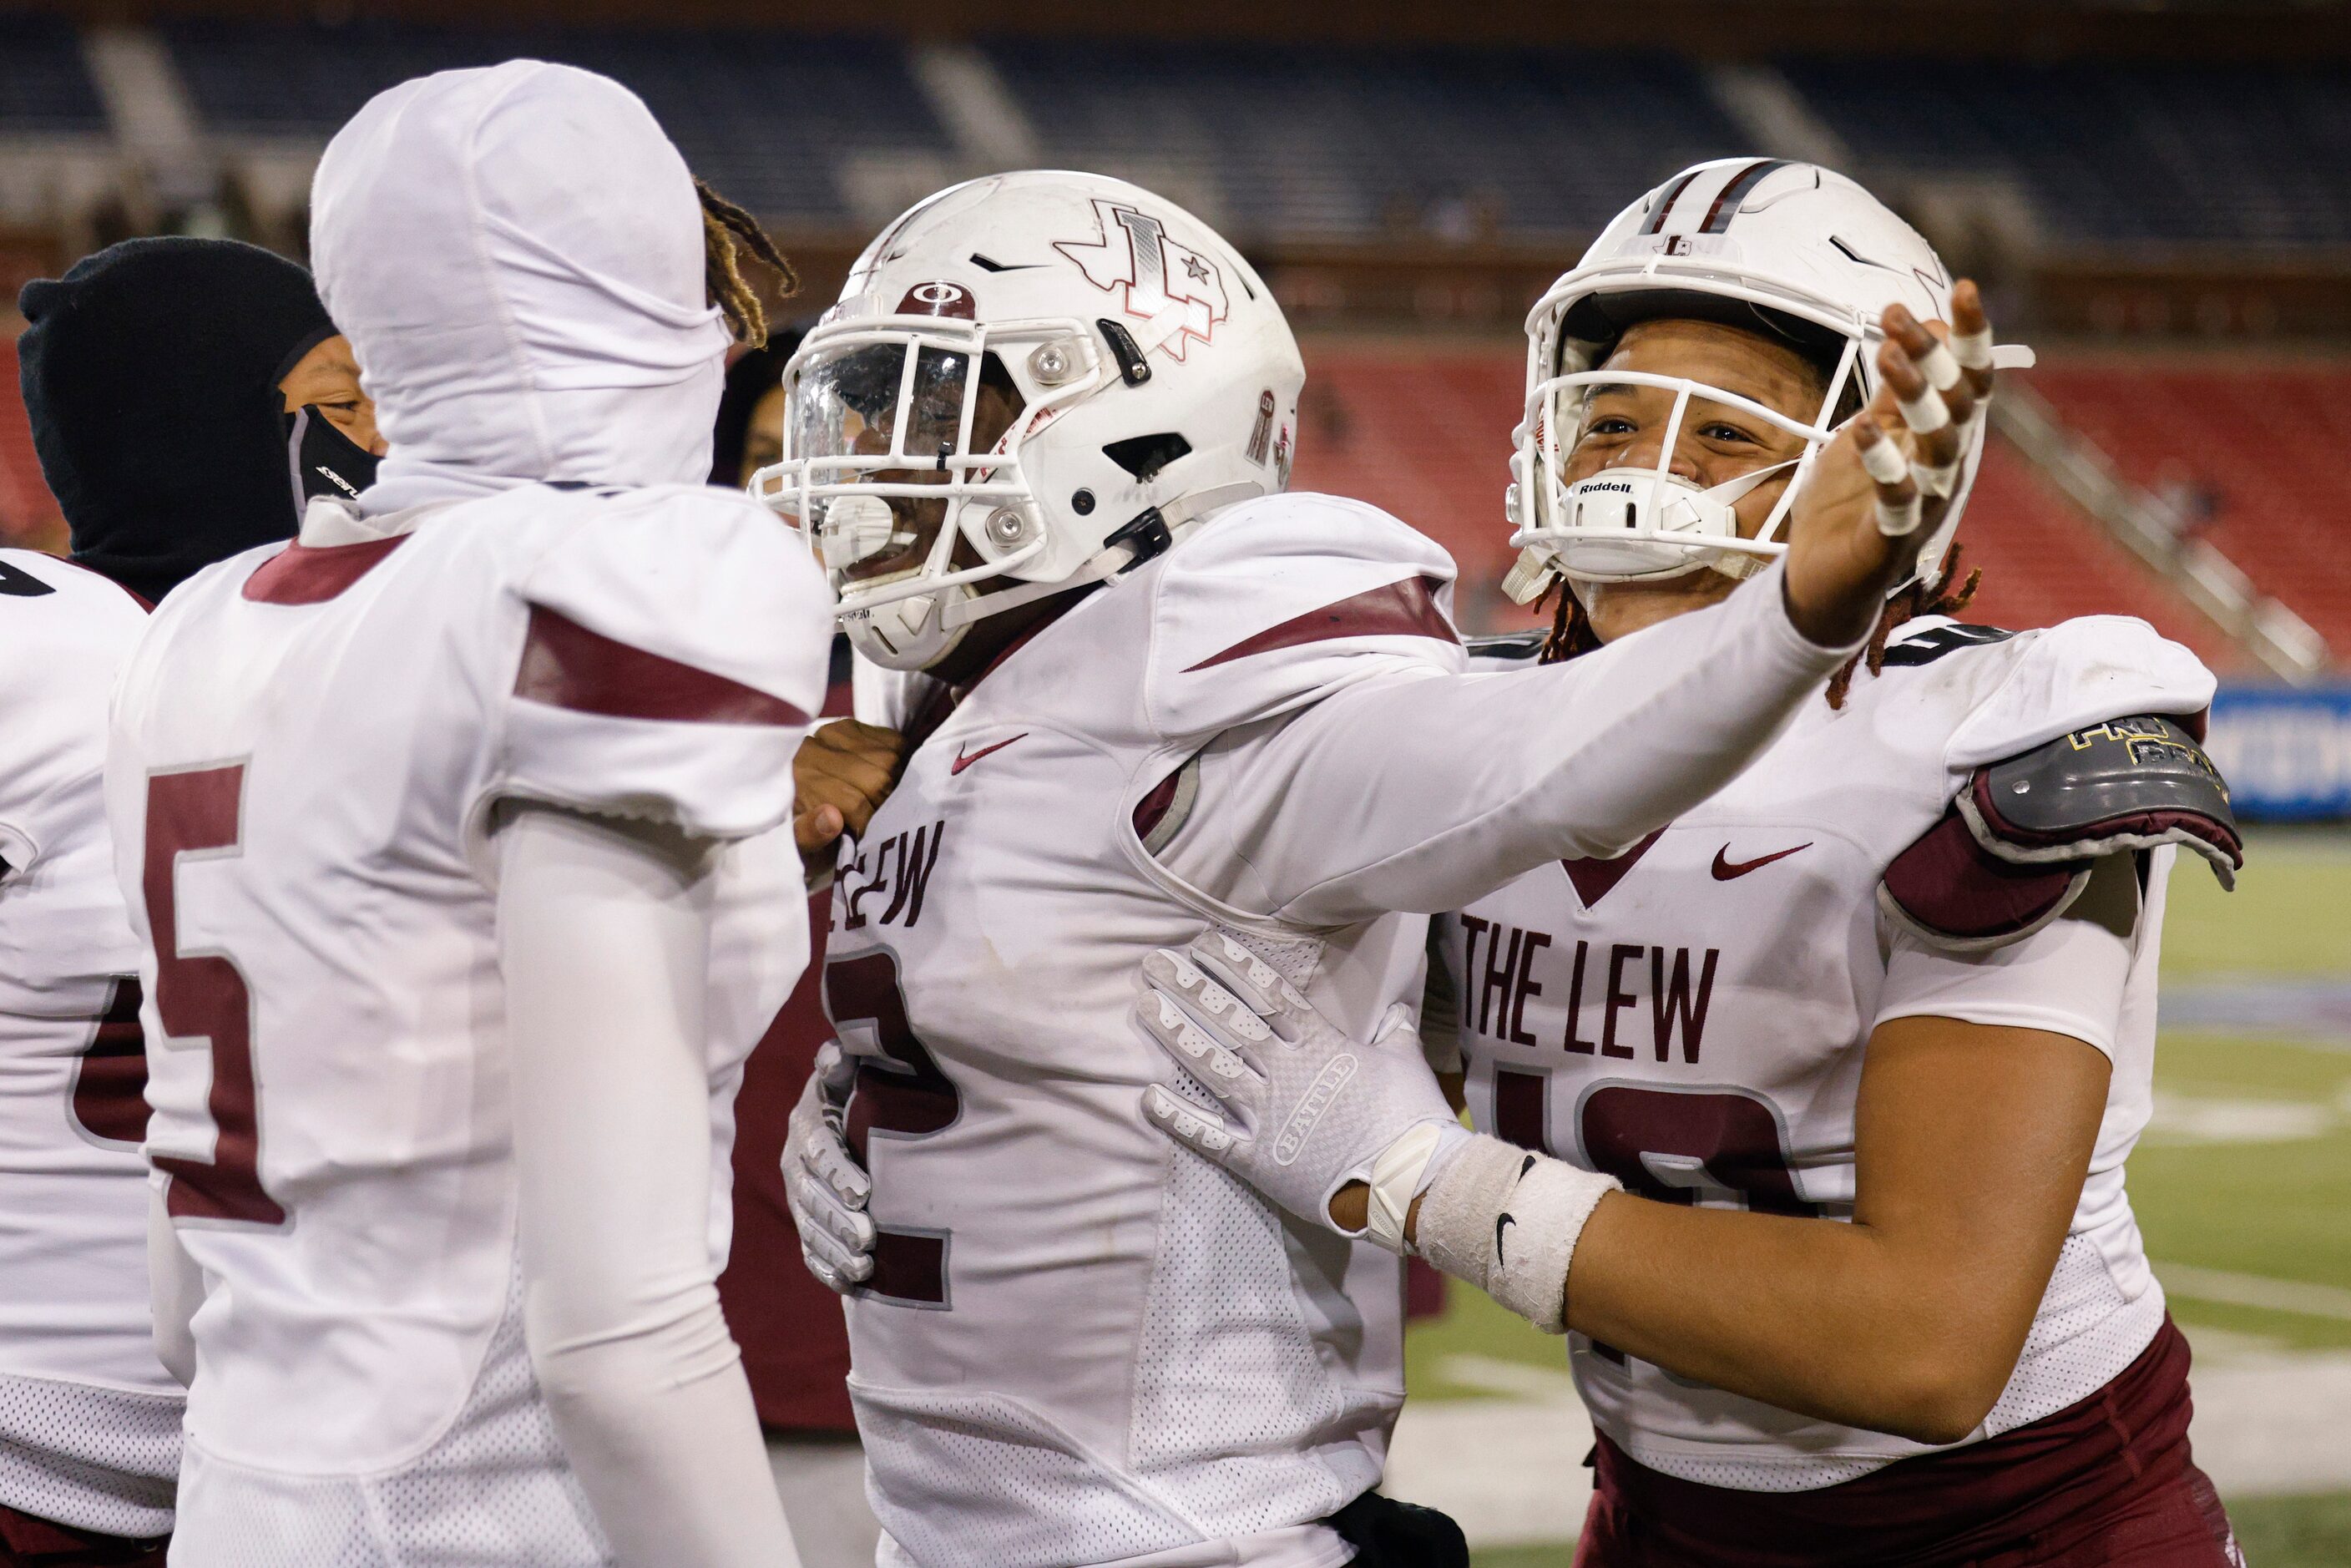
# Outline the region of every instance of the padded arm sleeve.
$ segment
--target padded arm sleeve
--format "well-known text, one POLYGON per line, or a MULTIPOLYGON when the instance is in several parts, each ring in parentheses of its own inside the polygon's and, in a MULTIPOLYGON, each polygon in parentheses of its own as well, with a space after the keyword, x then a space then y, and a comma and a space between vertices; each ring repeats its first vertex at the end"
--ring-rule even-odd
POLYGON ((1788 619, 1777 565, 1715 607, 1674 619, 1563 664, 1486 675, 1405 669, 1359 681, 1280 723, 1231 735, 1211 750, 1201 809, 1165 860, 1176 874, 1250 912, 1311 926, 1353 924, 1392 911, 1431 913, 1458 907, 1546 861, 1565 856, 1614 856, 1720 789, 1778 735, 1794 711, 1854 650, 1810 643, 1788 619))
POLYGON ((717 491, 679 491, 579 503, 583 518, 515 585, 507 605, 517 638, 492 793, 603 814, 655 819, 711 838, 744 837, 774 828, 789 815, 791 758, 826 693, 831 632, 831 598, 808 554, 755 503, 717 491))
POLYGON ((499 944, 507 995, 527 1343, 562 1445, 621 1563, 632 1568, 794 1568, 797 1559, 777 1497, 738 1354, 720 1312, 708 1228, 713 1160, 702 1001, 708 967, 706 844, 664 829, 531 809, 500 831, 499 944))

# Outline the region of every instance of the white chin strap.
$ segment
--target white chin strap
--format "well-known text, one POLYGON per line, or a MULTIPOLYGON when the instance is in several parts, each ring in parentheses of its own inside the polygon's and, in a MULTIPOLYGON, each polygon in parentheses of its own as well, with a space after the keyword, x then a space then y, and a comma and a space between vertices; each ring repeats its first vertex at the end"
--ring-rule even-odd
MULTIPOLYGON (((1139 545, 1123 541, 1098 551, 1071 574, 1057 580, 1027 582, 982 594, 973 580, 991 574, 985 569, 968 569, 942 582, 939 591, 864 606, 844 605, 839 614, 841 627, 860 653, 882 667, 901 670, 925 670, 951 653, 976 622, 1075 589, 1107 580, 1135 564, 1139 545)), ((1171 534, 1180 535, 1213 510, 1264 494, 1262 486, 1243 482, 1204 489, 1161 507, 1161 521, 1171 534)), ((1019 564, 1016 557, 998 564, 1007 568, 1019 564)))
POLYGON ((1735 504, 1762 483, 1802 461, 1800 457, 1757 470, 1702 490, 1685 478, 1650 467, 1611 467, 1565 487, 1562 497, 1562 526, 1542 531, 1528 557, 1541 556, 1539 566, 1524 559, 1506 586, 1515 596, 1522 574, 1536 580, 1526 585, 1540 592, 1541 580, 1553 570, 1580 581, 1621 581, 1673 579, 1708 567, 1740 579, 1760 570, 1767 558, 1716 543, 1740 539, 1735 504))

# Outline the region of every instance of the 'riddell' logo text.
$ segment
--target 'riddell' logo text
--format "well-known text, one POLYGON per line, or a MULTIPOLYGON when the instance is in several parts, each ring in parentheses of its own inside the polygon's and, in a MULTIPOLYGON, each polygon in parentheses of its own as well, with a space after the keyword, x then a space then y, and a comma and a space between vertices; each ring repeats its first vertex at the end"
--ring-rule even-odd
POLYGON ((1585 495, 1602 493, 1613 493, 1629 496, 1633 493, 1632 487, 1628 483, 1616 481, 1602 481, 1598 482, 1588 482, 1577 487, 1577 493, 1585 495))

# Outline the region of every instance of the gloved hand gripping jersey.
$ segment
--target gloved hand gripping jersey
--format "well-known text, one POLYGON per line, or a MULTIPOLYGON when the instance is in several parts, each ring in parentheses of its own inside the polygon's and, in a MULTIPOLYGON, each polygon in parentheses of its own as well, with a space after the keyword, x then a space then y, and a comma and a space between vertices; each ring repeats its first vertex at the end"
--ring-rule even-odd
POLYGON ((2038 930, 2062 915, 2086 885, 2093 864, 2106 854, 2178 844, 2207 859, 2226 888, 2244 861, 2225 782, 2200 747, 2199 719, 2141 715, 2079 730, 1976 769, 1945 817, 1890 863, 1879 888, 1880 905, 1889 917, 1940 947, 1961 951, 1994 948, 2038 930))

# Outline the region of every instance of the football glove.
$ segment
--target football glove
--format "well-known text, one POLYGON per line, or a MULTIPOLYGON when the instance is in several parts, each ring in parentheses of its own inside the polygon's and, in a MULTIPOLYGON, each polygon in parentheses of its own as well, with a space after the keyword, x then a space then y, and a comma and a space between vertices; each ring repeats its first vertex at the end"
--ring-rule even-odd
POLYGON ((844 1131, 847 1102, 855 1079, 855 1063, 830 1040, 818 1052, 815 1068, 790 1116, 781 1164, 790 1215, 800 1239, 804 1261, 810 1273, 830 1289, 845 1294, 872 1274, 876 1228, 864 1211, 871 1191, 871 1180, 848 1146, 844 1131))
POLYGON ((1145 1118, 1184 1145, 1231 1172, 1284 1209, 1335 1230, 1329 1202, 1349 1182, 1371 1185, 1370 1223, 1363 1235, 1402 1252, 1405 1215, 1454 1146, 1468 1138, 1427 1067, 1407 1008, 1394 1007, 1369 1044, 1360 1044, 1332 1027, 1299 991, 1241 942, 1211 931, 1181 950, 1159 949, 1146 956, 1137 1018, 1145 1033, 1218 1103, 1207 1106, 1167 1082, 1150 1085, 1143 1097, 1145 1118))

